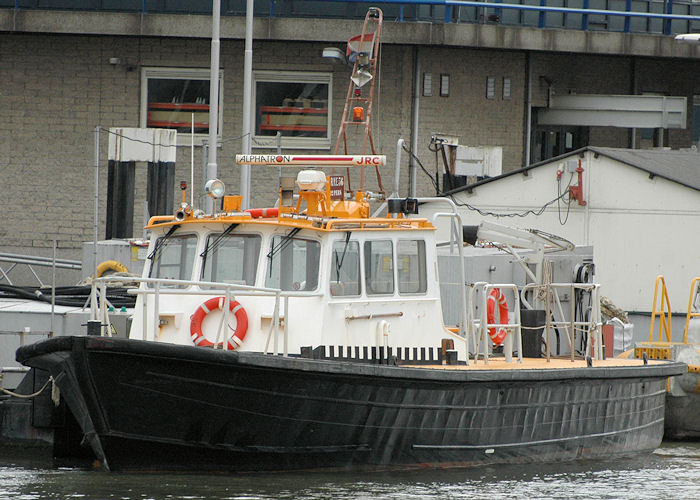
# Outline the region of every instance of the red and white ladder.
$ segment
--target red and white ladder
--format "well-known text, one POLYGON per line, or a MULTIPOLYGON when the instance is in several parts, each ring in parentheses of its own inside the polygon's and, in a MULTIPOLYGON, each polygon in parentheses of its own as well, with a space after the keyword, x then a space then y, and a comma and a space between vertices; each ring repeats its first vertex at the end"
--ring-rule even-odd
MULTIPOLYGON (((381 9, 370 6, 364 20, 362 33, 349 39, 346 52, 349 61, 354 63, 348 90, 345 105, 333 154, 340 154, 342 144, 342 154, 348 154, 347 126, 363 127, 361 154, 376 154, 371 128, 371 114, 378 72, 379 49, 383 16, 381 9)), ((378 168, 375 164, 378 186, 380 193, 384 193, 378 168)), ((360 190, 364 190, 364 165, 360 173, 360 190)), ((348 173, 348 191, 351 191, 349 171, 348 173)), ((355 150, 352 154, 359 154, 355 150)))

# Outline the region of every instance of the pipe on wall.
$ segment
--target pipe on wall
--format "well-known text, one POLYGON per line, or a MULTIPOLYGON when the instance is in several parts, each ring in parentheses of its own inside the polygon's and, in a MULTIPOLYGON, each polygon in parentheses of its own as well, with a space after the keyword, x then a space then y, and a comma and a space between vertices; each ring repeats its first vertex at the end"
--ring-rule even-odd
POLYGON ((415 156, 418 148, 419 107, 420 89, 420 70, 419 47, 414 45, 413 54, 413 72, 414 76, 413 91, 412 116, 411 135, 411 155, 409 159, 409 190, 408 197, 416 197, 416 173, 417 173, 415 156))

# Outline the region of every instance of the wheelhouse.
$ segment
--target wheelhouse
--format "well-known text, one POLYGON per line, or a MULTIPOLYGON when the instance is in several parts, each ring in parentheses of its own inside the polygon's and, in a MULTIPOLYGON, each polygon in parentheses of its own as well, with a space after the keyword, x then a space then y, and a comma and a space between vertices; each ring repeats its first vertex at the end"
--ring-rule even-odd
POLYGON ((184 344, 202 341, 224 347, 223 337, 230 331, 245 338, 237 349, 267 352, 299 352, 302 346, 323 345, 374 346, 435 345, 436 339, 420 334, 439 326, 437 335, 454 335, 443 327, 436 262, 435 227, 425 219, 407 217, 401 211, 382 217, 369 217, 369 201, 365 193, 358 193, 353 200, 331 200, 329 182, 317 171, 301 171, 296 179, 299 189, 298 202, 269 209, 240 210, 240 198, 223 199, 223 211, 209 216, 195 212, 185 203, 174 217, 155 217, 148 223, 152 236, 130 337, 184 344), (233 312, 233 304, 245 311, 247 324, 243 333, 233 312), (219 302, 207 302, 214 297, 221 297, 219 302))

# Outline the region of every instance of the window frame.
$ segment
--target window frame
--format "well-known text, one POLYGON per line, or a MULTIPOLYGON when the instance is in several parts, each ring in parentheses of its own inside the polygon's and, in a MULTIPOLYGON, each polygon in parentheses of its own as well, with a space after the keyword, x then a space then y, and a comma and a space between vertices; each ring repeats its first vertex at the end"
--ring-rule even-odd
POLYGON ((406 296, 413 296, 426 295, 428 288, 428 268, 426 243, 424 239, 416 238, 398 238, 395 245, 396 257, 396 280, 397 284, 396 288, 399 295, 406 296), (402 291, 402 285, 405 286, 408 282, 401 279, 402 266, 400 250, 401 243, 410 243, 415 242, 417 246, 417 251, 416 255, 418 259, 417 272, 419 291, 402 291))
MULTIPOLYGON (((255 269, 252 275, 252 283, 241 283, 247 286, 256 286, 258 279, 258 275, 260 267, 260 259, 263 249, 264 239, 261 233, 251 232, 239 233, 233 232, 223 238, 225 239, 238 237, 245 239, 247 238, 253 240, 257 239, 257 253, 254 257, 255 265, 255 269)), ((207 270, 207 264, 214 260, 214 256, 218 256, 218 252, 226 245, 223 241, 220 246, 216 248, 213 255, 208 255, 212 250, 207 250, 206 256, 201 258, 200 281, 216 281, 212 279, 206 279, 205 273, 213 270, 207 270)), ((221 232, 213 232, 207 234, 204 239, 204 248, 207 249, 213 238, 214 240, 221 235, 221 232)), ((245 244, 244 249, 245 252, 245 244)))
MULTIPOLYGON (((210 82, 211 69, 203 68, 163 67, 157 67, 149 66, 141 68, 140 109, 139 119, 140 127, 144 128, 147 127, 148 117, 148 83, 149 79, 161 79, 184 80, 190 79, 203 80, 210 82)), ((223 130, 223 89, 224 77, 223 70, 219 70, 219 81, 217 143, 221 142, 223 130)), ((209 138, 209 133, 194 133, 194 144, 200 146, 209 138)), ((178 146, 190 146, 190 140, 178 140, 178 146)), ((183 133, 179 135, 190 137, 192 133, 183 133)))
MULTIPOLYGON (((269 288, 278 288, 283 291, 287 292, 302 293, 318 293, 322 282, 321 255, 323 251, 323 244, 319 239, 304 235, 300 236, 296 234, 290 237, 290 241, 286 246, 291 245, 291 250, 293 251, 295 241, 305 242, 307 246, 307 252, 309 243, 316 245, 316 281, 314 287, 307 289, 306 287, 298 289, 293 288, 289 289, 282 288, 282 275, 278 276, 278 281, 277 286, 269 282, 271 267, 275 259, 281 259, 280 252, 285 249, 277 248, 272 258, 268 257, 269 253, 275 248, 275 239, 279 238, 283 239, 288 236, 288 233, 276 233, 271 235, 263 245, 267 244, 267 247, 261 246, 260 258, 264 260, 262 283, 263 286, 269 288), (267 248, 267 253, 264 249, 267 248)), ((308 268, 304 263, 305 276, 309 277, 308 268)))
MULTIPOLYGON (((150 260, 148 277, 158 279, 169 279, 191 281, 194 272, 198 264, 199 255, 198 251, 199 247, 200 236, 196 233, 183 233, 169 236, 165 244, 158 243, 161 239, 166 237, 165 235, 159 236, 156 240, 155 245, 164 245, 159 248, 158 261, 151 259, 150 260), (177 278, 164 278, 161 272, 162 266, 160 262, 162 258, 162 253, 165 247, 177 240, 183 241, 186 239, 193 239, 195 244, 191 247, 193 253, 190 264, 189 271, 189 276, 185 277, 181 276, 177 278), (158 270, 158 277, 153 274, 156 269, 158 270)), ((177 284, 171 287, 180 289, 189 288, 189 286, 177 284)), ((155 287, 151 282, 145 285, 149 288, 155 287)), ((170 264, 165 267, 175 267, 170 264)), ((182 254, 179 259, 182 261, 182 254)), ((183 267, 179 266, 181 270, 183 267)))
POLYGON ((332 114, 333 104, 332 100, 333 86, 333 72, 296 71, 253 70, 253 75, 251 104, 253 108, 250 114, 251 123, 250 128, 253 132, 251 148, 277 148, 277 141, 275 136, 266 136, 256 135, 257 95, 257 82, 282 83, 319 83, 328 85, 328 113, 326 138, 314 137, 281 137, 281 149, 321 149, 330 150, 332 139, 332 114))
POLYGON ((362 258, 364 263, 363 267, 364 271, 363 282, 365 295, 369 297, 386 296, 386 297, 395 296, 397 291, 396 264, 396 242, 394 238, 388 237, 385 239, 367 239, 363 241, 362 250, 362 258), (391 278, 391 292, 383 292, 375 291, 371 283, 377 281, 375 275, 371 273, 373 263, 369 257, 376 254, 385 258, 389 256, 392 269, 390 274, 391 278), (387 253, 369 252, 367 245, 375 243, 388 243, 391 247, 391 251, 387 253))
POLYGON ((336 264, 335 260, 336 250, 336 245, 344 247, 346 242, 344 237, 332 241, 330 247, 330 256, 331 258, 328 275, 328 287, 331 298, 356 298, 361 296, 363 292, 362 254, 362 242, 357 239, 350 239, 347 242, 349 251, 351 245, 357 246, 357 283, 357 294, 342 293, 333 294, 333 283, 342 283, 344 288, 345 281, 335 281, 336 264))

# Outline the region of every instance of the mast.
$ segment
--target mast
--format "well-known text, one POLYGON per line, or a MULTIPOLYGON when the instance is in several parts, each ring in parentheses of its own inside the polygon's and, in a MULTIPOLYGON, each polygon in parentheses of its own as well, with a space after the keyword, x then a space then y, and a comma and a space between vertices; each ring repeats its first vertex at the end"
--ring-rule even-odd
MULTIPOLYGON (((244 154, 251 154, 251 116, 252 82, 252 41, 254 0, 247 0, 246 5, 246 24, 244 54, 244 73, 242 127, 242 150, 244 154)), ((241 169, 240 190, 242 198, 242 209, 250 208, 250 186, 251 182, 250 177, 251 169, 250 165, 242 165, 241 169)))
MULTIPOLYGON (((220 0, 213 0, 212 13, 212 29, 211 52, 210 75, 210 91, 209 99, 210 103, 209 114, 209 152, 206 173, 207 180, 217 179, 218 121, 219 72, 220 36, 220 0)), ((212 214, 214 210, 214 204, 213 199, 209 197, 205 197, 205 211, 212 214)))

